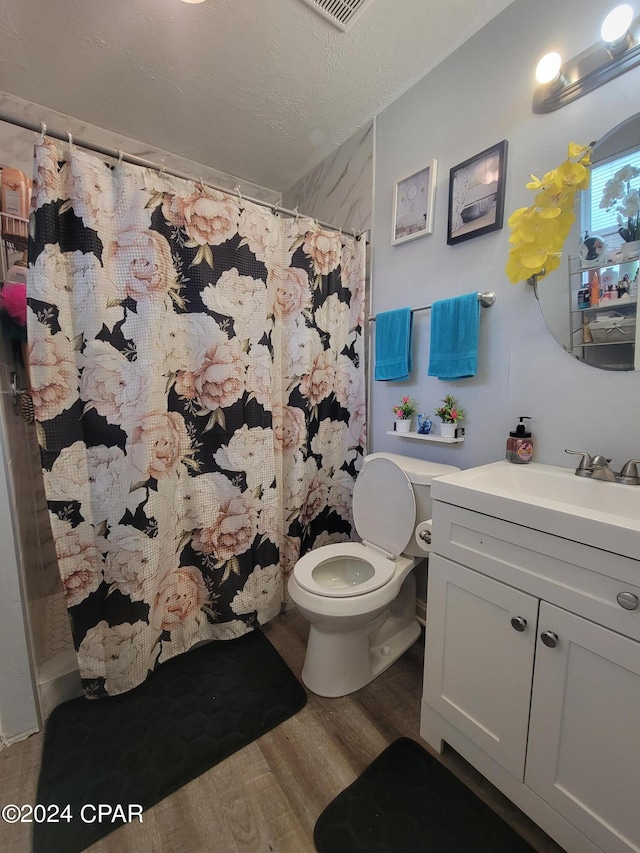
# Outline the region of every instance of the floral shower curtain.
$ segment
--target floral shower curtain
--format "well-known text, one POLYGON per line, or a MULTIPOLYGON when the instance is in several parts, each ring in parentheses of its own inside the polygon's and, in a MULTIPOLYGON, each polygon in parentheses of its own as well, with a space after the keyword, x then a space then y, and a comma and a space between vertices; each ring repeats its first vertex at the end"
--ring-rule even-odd
POLYGON ((234 638, 271 619, 280 609, 287 574, 300 554, 317 544, 351 536, 350 496, 364 446, 364 367, 362 341, 364 293, 364 244, 320 229, 314 222, 282 220, 269 210, 201 186, 120 163, 115 168, 73 147, 64 159, 51 139, 36 145, 29 267, 28 345, 31 383, 52 529, 84 687, 87 696, 115 695, 137 686, 155 666, 204 640, 234 638))

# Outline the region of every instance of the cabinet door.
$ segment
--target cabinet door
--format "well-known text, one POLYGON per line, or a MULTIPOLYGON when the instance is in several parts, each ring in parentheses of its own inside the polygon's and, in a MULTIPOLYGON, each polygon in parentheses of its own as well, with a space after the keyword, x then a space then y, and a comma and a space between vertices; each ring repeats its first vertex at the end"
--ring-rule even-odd
POLYGON ((551 648, 538 641, 525 783, 607 853, 640 851, 640 643, 627 638, 551 605, 541 603, 538 633, 553 631, 558 643, 551 648))
POLYGON ((429 561, 425 653, 424 701, 517 778, 523 780, 536 630, 538 599, 439 556, 432 554, 429 561))

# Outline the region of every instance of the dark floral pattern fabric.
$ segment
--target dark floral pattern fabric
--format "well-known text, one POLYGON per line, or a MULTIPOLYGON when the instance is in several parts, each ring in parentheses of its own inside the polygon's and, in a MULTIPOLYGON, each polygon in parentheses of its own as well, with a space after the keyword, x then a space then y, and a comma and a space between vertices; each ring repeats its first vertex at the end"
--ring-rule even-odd
POLYGON ((122 163, 114 167, 73 147, 64 157, 50 139, 36 145, 28 278, 28 347, 31 382, 51 524, 85 692, 88 696, 116 695, 137 686, 155 666, 204 640, 234 638, 271 619, 280 609, 288 575, 300 554, 317 545, 352 537, 351 494, 365 443, 363 327, 364 243, 322 229, 310 220, 287 220, 262 207, 214 190, 122 163))

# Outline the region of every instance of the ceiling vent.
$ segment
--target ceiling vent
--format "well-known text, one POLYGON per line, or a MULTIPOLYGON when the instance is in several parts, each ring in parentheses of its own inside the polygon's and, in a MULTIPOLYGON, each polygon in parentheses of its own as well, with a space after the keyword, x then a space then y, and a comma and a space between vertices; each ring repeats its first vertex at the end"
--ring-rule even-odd
POLYGON ((334 26, 342 31, 346 31, 354 22, 357 18, 371 2, 371 0, 301 0, 315 11, 321 16, 331 22, 334 26))

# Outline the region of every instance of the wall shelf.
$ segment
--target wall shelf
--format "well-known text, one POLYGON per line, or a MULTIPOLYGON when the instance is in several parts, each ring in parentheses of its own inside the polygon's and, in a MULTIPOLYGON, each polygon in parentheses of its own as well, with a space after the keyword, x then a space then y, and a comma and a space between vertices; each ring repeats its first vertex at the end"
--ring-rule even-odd
POLYGON ((411 431, 404 433, 393 430, 387 430, 387 434, 401 438, 405 438, 430 442, 448 444, 458 444, 464 442, 464 436, 462 433, 459 437, 453 438, 444 438, 440 435, 426 434, 422 434, 415 431, 411 431))

